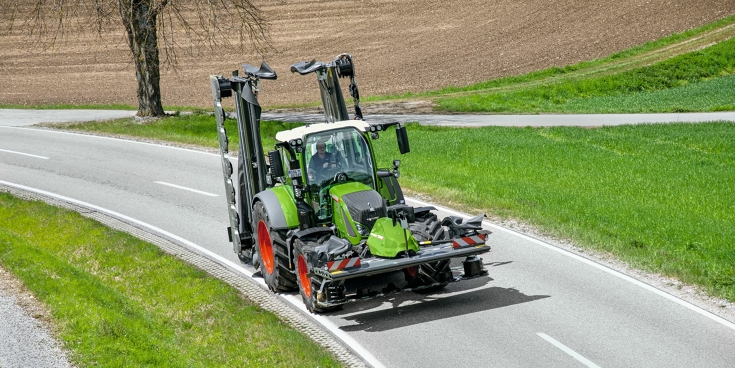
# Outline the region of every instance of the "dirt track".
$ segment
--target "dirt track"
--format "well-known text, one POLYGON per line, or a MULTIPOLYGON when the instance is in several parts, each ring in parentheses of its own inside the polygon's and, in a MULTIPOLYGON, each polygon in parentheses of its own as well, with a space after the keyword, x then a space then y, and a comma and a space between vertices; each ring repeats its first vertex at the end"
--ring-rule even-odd
MULTIPOLYGON (((281 0, 277 1, 258 1, 270 22, 271 49, 264 58, 279 74, 278 81, 263 81, 262 106, 318 101, 315 76, 303 77, 289 73, 290 63, 313 58, 329 62, 338 53, 349 52, 355 57, 359 86, 363 96, 381 94, 425 91, 451 85, 465 85, 489 79, 596 58, 735 14, 735 1, 727 0, 677 0, 623 0, 607 3, 584 0, 507 0, 485 1, 396 0, 336 1, 281 0)), ((93 37, 78 37, 61 46, 52 55, 29 51, 26 36, 17 35, 0 35, 0 103, 33 104, 66 103, 122 103, 136 105, 135 78, 128 50, 120 30, 107 36, 104 46, 93 37)), ((212 106, 208 78, 210 74, 229 74, 243 62, 259 64, 261 57, 254 54, 244 55, 222 49, 215 54, 206 50, 198 55, 179 54, 179 73, 169 70, 162 71, 162 92, 164 105, 212 106)))

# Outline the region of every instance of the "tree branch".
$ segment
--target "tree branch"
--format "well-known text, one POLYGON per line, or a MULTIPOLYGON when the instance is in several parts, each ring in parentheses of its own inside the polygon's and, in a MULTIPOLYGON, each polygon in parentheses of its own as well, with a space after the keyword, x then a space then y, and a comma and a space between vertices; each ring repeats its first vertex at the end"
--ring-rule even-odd
POLYGON ((158 16, 161 11, 167 6, 168 2, 168 0, 162 0, 151 12, 151 16, 154 18, 158 16))

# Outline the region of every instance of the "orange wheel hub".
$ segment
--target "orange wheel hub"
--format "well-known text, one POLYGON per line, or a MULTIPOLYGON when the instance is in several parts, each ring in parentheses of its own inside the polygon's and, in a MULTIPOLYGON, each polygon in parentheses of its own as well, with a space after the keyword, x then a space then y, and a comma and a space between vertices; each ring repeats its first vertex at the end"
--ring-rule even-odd
POLYGON ((307 275, 308 272, 306 262, 303 255, 300 254, 298 258, 299 281, 302 290, 307 298, 311 297, 311 283, 309 278, 307 275))
POLYGON ((272 274, 274 270, 275 263, 272 243, 267 226, 264 221, 261 220, 258 225, 258 235, 259 249, 262 261, 262 264, 265 270, 268 274, 272 274))

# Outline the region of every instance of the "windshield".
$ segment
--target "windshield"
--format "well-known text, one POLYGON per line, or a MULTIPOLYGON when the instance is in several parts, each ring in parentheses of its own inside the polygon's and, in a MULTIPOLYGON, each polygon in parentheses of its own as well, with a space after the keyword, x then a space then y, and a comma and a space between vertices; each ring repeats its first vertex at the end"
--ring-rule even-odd
POLYGON ((306 137, 304 158, 307 171, 307 183, 312 197, 313 205, 320 219, 325 219, 331 216, 328 210, 324 211, 328 206, 328 189, 331 185, 343 182, 359 182, 374 188, 373 163, 367 143, 363 135, 356 129, 351 127, 332 131, 316 133, 306 137))

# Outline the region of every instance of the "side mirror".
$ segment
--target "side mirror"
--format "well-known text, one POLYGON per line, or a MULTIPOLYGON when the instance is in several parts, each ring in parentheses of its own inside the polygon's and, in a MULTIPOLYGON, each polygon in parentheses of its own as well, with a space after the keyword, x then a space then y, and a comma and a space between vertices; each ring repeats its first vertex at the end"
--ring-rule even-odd
POLYGON ((401 154, 404 154, 410 152, 409 142, 407 134, 407 131, 405 126, 400 126, 396 128, 396 134, 399 150, 401 154))
POLYGON ((278 150, 273 150, 268 152, 268 156, 270 164, 270 172, 272 177, 276 178, 285 176, 284 175, 283 165, 280 153, 278 150))

